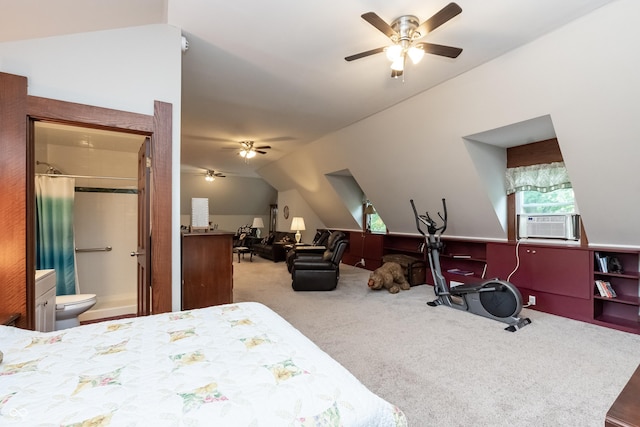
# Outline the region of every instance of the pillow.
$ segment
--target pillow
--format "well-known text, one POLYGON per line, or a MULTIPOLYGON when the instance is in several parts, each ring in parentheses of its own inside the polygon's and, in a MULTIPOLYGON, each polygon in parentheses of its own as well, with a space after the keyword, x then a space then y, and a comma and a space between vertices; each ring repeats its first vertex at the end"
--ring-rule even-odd
POLYGON ((269 245, 273 244, 273 243, 275 239, 275 233, 274 235, 273 233, 269 235, 267 239, 267 243, 265 244, 269 245))

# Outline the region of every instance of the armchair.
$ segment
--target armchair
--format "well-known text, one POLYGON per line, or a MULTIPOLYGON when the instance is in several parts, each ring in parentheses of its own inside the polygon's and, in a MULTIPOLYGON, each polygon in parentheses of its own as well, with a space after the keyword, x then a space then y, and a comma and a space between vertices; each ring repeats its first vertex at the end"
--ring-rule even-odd
POLYGON ((319 257, 324 253, 328 245, 328 240, 332 233, 328 230, 318 230, 311 244, 309 245, 297 245, 287 252, 286 259, 288 271, 291 273, 294 259, 300 256, 314 256, 319 257))
POLYGON ((294 259, 291 271, 293 289, 297 291, 328 291, 336 288, 339 278, 339 265, 348 243, 345 233, 340 232, 333 232, 327 244, 327 248, 323 254, 305 255, 300 255, 294 259))

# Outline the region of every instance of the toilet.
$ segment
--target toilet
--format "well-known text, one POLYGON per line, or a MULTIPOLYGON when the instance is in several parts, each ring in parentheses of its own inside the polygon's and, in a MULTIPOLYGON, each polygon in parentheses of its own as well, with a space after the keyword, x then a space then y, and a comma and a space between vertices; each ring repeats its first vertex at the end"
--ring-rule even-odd
POLYGON ((80 324, 78 316, 93 307, 96 303, 96 294, 77 294, 73 295, 56 296, 55 325, 55 330, 61 330, 81 325, 80 324))

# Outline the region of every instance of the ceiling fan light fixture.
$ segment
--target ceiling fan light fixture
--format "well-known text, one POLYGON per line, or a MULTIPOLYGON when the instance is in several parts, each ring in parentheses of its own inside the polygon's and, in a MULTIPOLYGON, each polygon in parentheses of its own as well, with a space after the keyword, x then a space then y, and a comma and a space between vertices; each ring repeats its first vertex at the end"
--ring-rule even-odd
POLYGON ((403 71, 404 69, 404 57, 400 56, 397 60, 393 61, 391 65, 391 69, 395 71, 403 71))
POLYGON ((408 49, 407 53, 411 60, 413 64, 418 64, 424 56, 425 53, 423 49, 418 47, 413 46, 408 49))
POLYGON ((403 50, 401 46, 397 44, 394 45, 390 46, 389 46, 385 48, 385 52, 387 57, 391 62, 395 62, 396 61, 402 56, 402 50, 403 50))
POLYGON ((248 151, 247 152, 245 157, 249 159, 255 157, 256 155, 256 151, 252 149, 248 151))
POLYGON ((215 176, 214 176, 212 171, 209 170, 206 172, 205 179, 207 182, 211 182, 215 180, 215 176))

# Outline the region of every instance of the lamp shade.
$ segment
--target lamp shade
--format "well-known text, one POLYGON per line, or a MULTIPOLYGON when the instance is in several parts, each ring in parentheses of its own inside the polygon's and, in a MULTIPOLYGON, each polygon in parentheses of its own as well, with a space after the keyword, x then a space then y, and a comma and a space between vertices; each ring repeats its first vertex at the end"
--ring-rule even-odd
POLYGON ((304 219, 301 217, 295 217, 292 219, 291 230, 297 231, 301 231, 305 230, 305 226, 304 219))
POLYGON ((252 228, 264 228, 264 224, 262 219, 263 218, 257 217, 253 219, 252 228))
POLYGON ((300 243, 301 235, 300 231, 305 230, 305 226, 304 221, 302 217, 294 217, 292 220, 291 229, 296 231, 295 237, 296 239, 296 243, 300 243))

